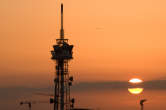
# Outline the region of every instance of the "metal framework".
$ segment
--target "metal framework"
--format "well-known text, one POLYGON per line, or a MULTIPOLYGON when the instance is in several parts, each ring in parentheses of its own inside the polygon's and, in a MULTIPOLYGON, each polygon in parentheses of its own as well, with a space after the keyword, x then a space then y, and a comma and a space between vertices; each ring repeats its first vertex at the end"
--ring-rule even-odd
POLYGON ((54 95, 54 99, 50 99, 50 103, 54 103, 54 110, 71 110, 73 106, 74 100, 75 99, 70 99, 70 86, 72 85, 73 77, 71 77, 69 76, 68 67, 68 62, 73 58, 72 53, 73 55, 72 48, 73 50, 73 45, 69 45, 68 43, 68 39, 64 39, 63 19, 63 4, 61 4, 61 26, 60 35, 60 39, 56 39, 57 43, 56 45, 53 45, 53 50, 51 51, 52 57, 51 59, 55 61, 56 63, 55 67, 56 71, 55 73, 56 75, 54 80, 55 86, 54 95))

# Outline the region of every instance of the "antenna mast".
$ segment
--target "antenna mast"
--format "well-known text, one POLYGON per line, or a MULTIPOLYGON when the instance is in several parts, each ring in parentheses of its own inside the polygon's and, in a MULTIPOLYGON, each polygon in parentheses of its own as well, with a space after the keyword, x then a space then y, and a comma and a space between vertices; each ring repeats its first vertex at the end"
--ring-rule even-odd
POLYGON ((61 24, 60 35, 60 39, 56 39, 57 43, 56 45, 53 45, 53 50, 51 51, 52 57, 51 59, 55 61, 55 65, 56 73, 55 71, 56 76, 54 80, 55 85, 54 94, 54 99, 50 99, 50 103, 54 103, 54 110, 70 110, 74 107, 73 106, 74 99, 70 99, 70 86, 72 85, 73 77, 69 76, 68 67, 68 62, 73 58, 72 53, 73 55, 72 48, 73 50, 73 45, 69 45, 68 43, 68 39, 64 39, 63 19, 63 4, 61 4, 61 24))
POLYGON ((61 4, 61 26, 60 35, 60 39, 64 39, 64 35, 63 22, 63 4, 61 4))

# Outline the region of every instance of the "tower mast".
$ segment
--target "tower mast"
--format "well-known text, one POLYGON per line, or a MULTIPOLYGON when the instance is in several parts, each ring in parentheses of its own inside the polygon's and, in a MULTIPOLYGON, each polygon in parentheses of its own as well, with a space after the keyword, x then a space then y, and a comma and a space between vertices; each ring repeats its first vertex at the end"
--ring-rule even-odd
POLYGON ((63 4, 61 4, 61 26, 60 35, 60 39, 64 39, 64 35, 63 22, 63 4))
POLYGON ((54 110, 71 110, 71 106, 73 101, 73 98, 71 101, 70 96, 70 86, 72 85, 73 77, 71 77, 69 76, 68 67, 68 62, 73 58, 72 53, 73 45, 69 45, 68 43, 68 39, 64 39, 63 19, 63 4, 61 4, 61 24, 60 35, 60 39, 56 39, 57 43, 56 45, 53 45, 53 50, 51 51, 52 57, 51 59, 55 61, 55 67, 56 71, 55 74, 56 76, 54 80, 55 85, 54 94, 54 99, 51 99, 50 102, 53 103, 54 103, 54 110))

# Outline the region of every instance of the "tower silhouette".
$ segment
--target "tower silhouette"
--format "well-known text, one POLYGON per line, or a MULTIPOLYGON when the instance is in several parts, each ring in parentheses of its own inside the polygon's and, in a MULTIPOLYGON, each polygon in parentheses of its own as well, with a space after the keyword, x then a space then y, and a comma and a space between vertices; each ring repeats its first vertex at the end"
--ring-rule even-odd
POLYGON ((68 39, 65 39, 64 37, 63 20, 63 4, 61 4, 61 21, 60 38, 55 40, 57 44, 53 45, 53 50, 51 51, 52 57, 51 59, 54 61, 55 61, 55 67, 56 71, 55 73, 56 75, 54 81, 55 86, 54 89, 54 99, 50 99, 50 103, 54 103, 54 110, 69 110, 73 107, 74 99, 71 99, 70 96, 70 86, 72 85, 73 77, 71 77, 69 76, 68 67, 68 62, 73 58, 73 54, 72 49, 73 49, 73 45, 69 45, 68 43, 68 39))

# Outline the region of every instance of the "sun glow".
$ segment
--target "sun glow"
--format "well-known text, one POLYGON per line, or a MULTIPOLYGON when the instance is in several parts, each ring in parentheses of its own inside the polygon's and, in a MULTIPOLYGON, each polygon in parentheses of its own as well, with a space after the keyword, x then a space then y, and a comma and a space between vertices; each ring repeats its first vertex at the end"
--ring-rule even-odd
POLYGON ((143 92, 143 88, 128 88, 128 91, 132 94, 139 94, 143 92))
POLYGON ((140 79, 136 78, 132 78, 132 79, 128 81, 131 83, 141 83, 144 82, 140 79))

